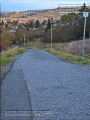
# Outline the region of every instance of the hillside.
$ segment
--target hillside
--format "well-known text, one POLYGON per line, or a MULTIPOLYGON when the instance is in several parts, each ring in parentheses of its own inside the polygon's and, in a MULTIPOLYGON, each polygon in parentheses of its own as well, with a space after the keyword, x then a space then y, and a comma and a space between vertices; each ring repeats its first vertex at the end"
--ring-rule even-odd
POLYGON ((58 11, 58 9, 51 9, 47 10, 41 10, 35 11, 37 10, 33 11, 32 10, 28 11, 18 12, 9 13, 7 17, 5 18, 12 21, 17 20, 17 21, 23 19, 21 20, 25 20, 23 21, 34 19, 32 20, 37 20, 37 19, 41 22, 48 19, 48 18, 52 16, 54 21, 59 20, 62 15, 62 13, 61 15, 58 11))

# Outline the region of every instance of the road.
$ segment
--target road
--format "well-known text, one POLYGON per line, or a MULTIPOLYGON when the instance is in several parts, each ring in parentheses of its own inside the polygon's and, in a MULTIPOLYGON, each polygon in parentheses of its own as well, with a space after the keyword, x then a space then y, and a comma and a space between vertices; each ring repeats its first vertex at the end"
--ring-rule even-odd
POLYGON ((1 90, 2 90, 1 98, 2 104, 1 103, 2 113, 2 120, 90 120, 90 66, 73 64, 66 62, 55 56, 43 50, 29 50, 29 51, 25 53, 15 61, 13 66, 9 73, 5 76, 2 82, 1 90))

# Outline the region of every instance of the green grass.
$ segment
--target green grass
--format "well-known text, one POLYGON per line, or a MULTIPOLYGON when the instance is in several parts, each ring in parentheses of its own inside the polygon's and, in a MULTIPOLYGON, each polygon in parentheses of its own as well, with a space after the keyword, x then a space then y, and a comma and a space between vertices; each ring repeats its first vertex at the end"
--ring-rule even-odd
POLYGON ((1 68, 3 68, 7 63, 11 61, 14 56, 24 53, 26 51, 25 48, 24 48, 20 47, 22 48, 13 49, 11 50, 10 48, 10 50, 3 53, 1 53, 1 68))
POLYGON ((83 60, 81 57, 82 56, 71 55, 73 54, 66 53, 52 49, 47 49, 47 51, 55 55, 60 57, 65 60, 72 63, 76 63, 81 64, 90 65, 90 59, 85 57, 84 58, 83 60))

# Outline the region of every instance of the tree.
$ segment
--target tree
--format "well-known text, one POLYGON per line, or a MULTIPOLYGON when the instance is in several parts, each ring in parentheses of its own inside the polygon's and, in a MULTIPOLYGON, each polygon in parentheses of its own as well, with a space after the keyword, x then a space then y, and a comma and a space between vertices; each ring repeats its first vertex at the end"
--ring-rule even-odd
POLYGON ((5 28, 8 28, 8 24, 5 23, 5 28))
POLYGON ((40 27, 40 23, 39 20, 36 20, 35 24, 35 28, 36 28, 40 27))
POLYGON ((29 24, 27 22, 26 26, 28 32, 29 30, 29 24))
POLYGON ((51 23, 50 19, 48 19, 47 24, 46 31, 50 29, 51 27, 51 23))
POLYGON ((12 21, 12 25, 15 26, 19 25, 18 24, 18 21, 14 21, 16 20, 12 21))
POLYGON ((82 8, 77 11, 84 12, 86 11, 89 12, 89 10, 85 3, 84 3, 82 7, 80 7, 82 8))
POLYGON ((2 25, 4 25, 4 21, 2 19, 2 25))
POLYGON ((87 22, 86 25, 87 23, 86 28, 86 37, 89 38, 90 36, 90 13, 89 16, 87 18, 87 22))
POLYGON ((67 15, 66 14, 62 16, 60 20, 61 22, 65 22, 66 24, 67 20, 67 15))
POLYGON ((48 24, 47 23, 46 19, 42 24, 44 25, 48 24))
POLYGON ((73 14, 69 14, 71 13, 67 14, 66 16, 66 14, 62 16, 60 20, 61 22, 66 24, 67 23, 71 23, 73 14))
POLYGON ((31 22, 30 21, 29 28, 33 29, 33 23, 31 22))
POLYGON ((0 41, 1 45, 0 48, 1 46, 0 50, 4 50, 8 49, 11 45, 12 44, 12 40, 13 34, 9 33, 0 33, 0 37, 1 37, 0 41))

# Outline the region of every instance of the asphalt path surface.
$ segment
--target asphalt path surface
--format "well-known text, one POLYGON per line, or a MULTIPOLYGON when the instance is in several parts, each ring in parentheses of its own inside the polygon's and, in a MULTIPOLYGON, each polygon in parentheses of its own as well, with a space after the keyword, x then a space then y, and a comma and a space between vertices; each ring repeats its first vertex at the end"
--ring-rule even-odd
POLYGON ((43 50, 29 50, 29 51, 25 53, 15 61, 13 66, 9 73, 5 76, 2 82, 1 91, 1 107, 2 113, 1 120, 90 120, 90 66, 73 64, 66 62, 55 56, 43 50))

